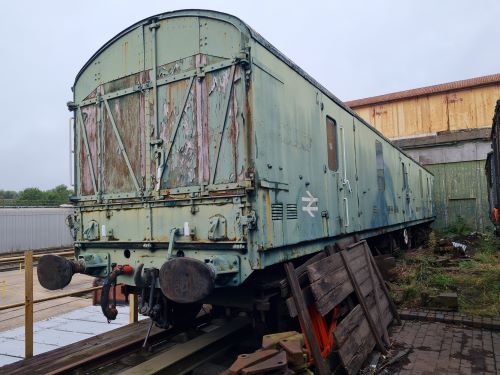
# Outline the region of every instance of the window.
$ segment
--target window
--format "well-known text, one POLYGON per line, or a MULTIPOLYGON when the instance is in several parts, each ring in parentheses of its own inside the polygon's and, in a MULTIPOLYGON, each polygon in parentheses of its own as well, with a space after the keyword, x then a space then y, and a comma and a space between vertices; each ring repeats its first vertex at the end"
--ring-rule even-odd
POLYGON ((423 197, 424 193, 423 184, 423 180, 422 171, 423 170, 419 169, 419 174, 420 190, 420 196, 423 197))
POLYGON ((332 171, 337 171, 338 169, 337 144, 337 126, 336 121, 330 118, 331 117, 326 117, 327 142, 328 162, 328 168, 332 171))
POLYGON ((385 191, 385 184, 384 167, 383 152, 382 143, 377 140, 375 140, 376 159, 377 179, 378 190, 381 191, 385 191))
POLYGON ((406 190, 408 187, 408 174, 406 165, 403 161, 402 163, 402 167, 403 181, 403 190, 406 190))

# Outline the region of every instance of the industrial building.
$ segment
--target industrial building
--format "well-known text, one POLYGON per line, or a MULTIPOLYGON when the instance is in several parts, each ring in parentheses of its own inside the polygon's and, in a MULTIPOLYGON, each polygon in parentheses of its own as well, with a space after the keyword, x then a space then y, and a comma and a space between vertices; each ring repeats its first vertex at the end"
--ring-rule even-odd
POLYGON ((68 215, 73 214, 73 207, 5 207, 0 209, 0 253, 6 253, 30 249, 35 250, 52 248, 71 247, 74 243, 69 229, 65 222, 68 215))
POLYGON ((434 188, 436 215, 435 229, 443 229, 463 220, 472 230, 484 231, 492 227, 488 217, 488 201, 485 171, 485 162, 487 154, 491 149, 490 133, 495 104, 500 97, 500 73, 481 77, 420 88, 350 101, 345 103, 435 175, 434 188))

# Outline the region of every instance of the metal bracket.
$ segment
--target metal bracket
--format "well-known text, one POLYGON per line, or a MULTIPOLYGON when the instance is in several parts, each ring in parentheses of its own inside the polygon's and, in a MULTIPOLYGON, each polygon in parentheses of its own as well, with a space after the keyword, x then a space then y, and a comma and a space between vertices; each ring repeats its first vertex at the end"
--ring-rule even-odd
POLYGON ((109 262, 110 259, 108 254, 104 254, 86 253, 86 254, 78 256, 78 260, 84 262, 85 266, 85 273, 91 275, 100 275, 102 272, 105 276, 108 272, 109 262))
POLYGON ((167 260, 171 258, 172 257, 173 247, 175 240, 175 236, 179 233, 179 229, 176 227, 172 227, 174 228, 171 228, 169 236, 169 243, 167 253, 167 260))
POLYGON ((247 215, 243 215, 238 217, 239 222, 242 226, 246 226, 250 230, 255 229, 257 223, 257 219, 256 214, 254 210, 250 210, 248 214, 247 215))
POLYGON ((220 215, 215 215, 209 218, 209 225, 208 238, 211 240, 221 240, 225 238, 226 238, 226 220, 224 216, 220 215))

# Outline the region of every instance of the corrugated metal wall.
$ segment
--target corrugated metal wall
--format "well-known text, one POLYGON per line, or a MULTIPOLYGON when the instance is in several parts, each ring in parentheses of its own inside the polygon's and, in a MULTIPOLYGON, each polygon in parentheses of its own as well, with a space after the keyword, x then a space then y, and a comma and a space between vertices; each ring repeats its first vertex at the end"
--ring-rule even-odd
POLYGON ((488 217, 488 199, 483 159, 477 161, 471 161, 452 163, 428 165, 425 167, 435 175, 434 182, 434 191, 436 220, 433 226, 437 229, 443 229, 455 224, 459 216, 463 219, 472 230, 483 231, 492 229, 491 223, 488 217))
POLYGON ((73 208, 0 208, 0 253, 32 249, 38 249, 73 246, 73 241, 69 229, 65 223, 66 217, 73 212, 73 208))

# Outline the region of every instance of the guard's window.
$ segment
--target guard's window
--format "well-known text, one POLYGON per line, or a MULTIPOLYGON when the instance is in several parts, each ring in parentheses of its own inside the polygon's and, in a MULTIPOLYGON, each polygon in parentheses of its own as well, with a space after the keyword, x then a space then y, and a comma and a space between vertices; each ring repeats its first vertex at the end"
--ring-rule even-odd
POLYGON ((406 165, 403 161, 402 164, 401 162, 402 166, 403 184, 403 190, 406 190, 408 187, 408 173, 406 165))
POLYGON ((377 176, 377 180, 378 190, 381 191, 385 191, 385 184, 384 167, 383 152, 382 143, 377 140, 375 140, 376 160, 377 176))
POLYGON ((335 120, 329 117, 326 117, 327 141, 328 163, 328 168, 332 171, 338 171, 337 143, 337 125, 335 120))
POLYGON ((420 189, 420 196, 423 197, 424 193, 423 184, 423 180, 422 171, 423 170, 419 169, 419 173, 420 189))

